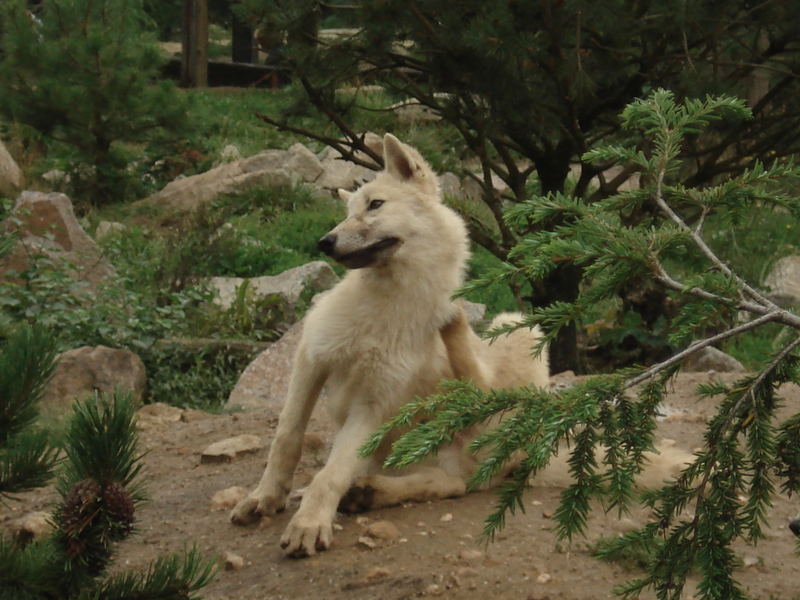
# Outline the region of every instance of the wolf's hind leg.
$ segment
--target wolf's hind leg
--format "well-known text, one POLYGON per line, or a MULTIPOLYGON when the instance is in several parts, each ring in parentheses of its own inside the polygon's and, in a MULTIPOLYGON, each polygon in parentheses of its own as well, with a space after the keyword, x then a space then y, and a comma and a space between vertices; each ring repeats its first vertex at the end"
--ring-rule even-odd
POLYGON ((452 319, 440 329, 440 334, 447 351, 447 357, 455 378, 473 381, 482 391, 490 389, 491 374, 479 356, 480 340, 471 328, 461 303, 456 303, 454 307, 455 311, 452 319))
POLYGON ((377 474, 365 477, 357 481, 340 501, 338 511, 348 513, 362 512, 367 510, 398 505, 407 502, 420 502, 461 496, 466 493, 466 485, 463 478, 451 475, 436 467, 420 467, 414 472, 406 475, 390 476, 377 474))

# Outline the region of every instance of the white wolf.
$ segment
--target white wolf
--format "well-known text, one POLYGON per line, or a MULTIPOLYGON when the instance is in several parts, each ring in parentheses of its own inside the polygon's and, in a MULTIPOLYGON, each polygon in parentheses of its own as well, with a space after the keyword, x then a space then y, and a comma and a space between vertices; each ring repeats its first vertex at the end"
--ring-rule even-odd
POLYGON ((451 296, 463 282, 468 251, 468 234, 461 218, 441 202, 436 176, 417 151, 388 134, 384 138, 385 171, 355 192, 339 191, 348 208, 348 217, 319 242, 320 249, 352 270, 332 291, 322 297, 306 315, 301 342, 296 354, 286 403, 282 411, 261 483, 230 514, 234 523, 243 524, 284 509, 299 456, 305 427, 323 385, 327 385, 330 399, 329 410, 338 429, 326 464, 313 479, 280 542, 287 554, 308 555, 330 547, 333 523, 339 501, 357 480, 370 497, 361 501, 374 507, 463 494, 476 460, 462 448, 469 440, 459 440, 426 464, 397 476, 380 475, 380 467, 386 448, 370 459, 359 457, 358 450, 370 434, 416 396, 432 393, 442 379, 469 375, 482 386, 547 385, 549 376, 545 359, 532 360, 529 352, 537 334, 529 330, 518 331, 490 345, 475 336, 451 296))
MULTIPOLYGON (((547 358, 533 358, 530 352, 540 332, 523 328, 490 344, 481 340, 469 327, 461 307, 450 298, 461 285, 469 252, 467 231, 461 218, 441 202, 436 176, 417 151, 388 134, 383 139, 385 171, 353 193, 340 190, 340 195, 347 203, 348 217, 319 242, 320 249, 352 270, 308 312, 294 362, 288 394, 260 484, 230 513, 233 523, 245 524, 284 509, 302 446, 303 433, 323 385, 328 386, 329 409, 337 429, 328 461, 313 479, 281 539, 281 547, 292 556, 307 556, 331 546, 333 520, 342 497, 362 507, 388 506, 408 501, 463 495, 478 460, 465 449, 471 437, 465 433, 425 463, 393 476, 380 472, 391 439, 370 458, 359 457, 358 450, 372 433, 414 397, 431 394, 443 378, 470 378, 481 388, 549 385, 547 358)), ((651 480, 657 483, 684 459, 677 460, 659 456, 651 480)), ((567 478, 564 460, 560 456, 544 480, 562 482, 567 478)), ((500 315, 493 325, 518 319, 520 315, 500 315)))

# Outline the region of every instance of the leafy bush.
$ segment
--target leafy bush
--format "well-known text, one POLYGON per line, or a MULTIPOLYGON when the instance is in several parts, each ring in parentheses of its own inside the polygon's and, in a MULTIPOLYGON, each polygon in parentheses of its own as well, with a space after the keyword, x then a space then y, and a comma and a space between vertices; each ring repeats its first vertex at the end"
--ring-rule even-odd
POLYGON ((215 411, 223 408, 240 375, 254 357, 253 352, 238 350, 233 345, 219 344, 196 347, 188 347, 182 344, 166 342, 152 347, 141 354, 148 376, 147 402, 163 402, 180 407, 215 411))

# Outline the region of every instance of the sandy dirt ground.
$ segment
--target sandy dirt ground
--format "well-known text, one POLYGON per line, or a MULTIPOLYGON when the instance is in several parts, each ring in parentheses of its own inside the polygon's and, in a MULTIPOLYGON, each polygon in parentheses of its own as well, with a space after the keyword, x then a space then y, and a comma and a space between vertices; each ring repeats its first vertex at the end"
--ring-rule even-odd
MULTIPOLYGON (((116 569, 140 568, 164 552, 181 551, 195 542, 206 555, 234 553, 244 561, 240 570, 220 570, 214 582, 202 593, 204 598, 218 600, 311 599, 369 599, 396 600, 426 596, 460 599, 511 599, 534 600, 611 598, 614 585, 637 575, 637 571, 593 559, 587 548, 600 537, 618 535, 648 518, 639 510, 621 519, 597 509, 589 524, 588 536, 569 545, 555 541, 550 518, 557 506, 561 489, 532 486, 525 499, 526 512, 512 516, 497 541, 487 546, 477 543, 484 519, 495 503, 492 492, 473 493, 463 498, 380 510, 356 516, 339 516, 332 549, 303 561, 284 557, 277 542, 297 503, 295 499, 283 514, 246 528, 230 525, 227 510, 213 509, 209 501, 216 492, 233 486, 252 487, 260 476, 277 420, 274 413, 262 410, 219 415, 186 412, 182 421, 162 424, 144 424, 140 433, 150 500, 137 512, 137 533, 120 546, 116 569), (209 444, 241 433, 261 436, 266 448, 228 463, 202 464, 199 456, 209 444), (388 520, 389 540, 368 536, 372 524, 388 520)), ((765 539, 756 546, 737 546, 743 565, 736 575, 753 599, 800 599, 800 579, 794 541, 786 523, 800 511, 798 500, 780 497, 771 510, 765 539)), ((668 399, 669 417, 661 422, 658 436, 672 439, 688 450, 699 445, 705 420, 714 410, 710 402, 697 400, 694 389, 710 375, 697 373, 678 376, 668 399)), ((295 479, 295 488, 303 487, 324 462, 329 437, 323 414, 312 419, 307 449, 295 479)), ((27 494, 22 502, 0 507, 0 527, 29 510, 46 510, 55 496, 47 489, 27 494)), ((782 390, 787 412, 800 408, 800 389, 789 385, 782 390)), ((692 582, 684 597, 692 598, 692 582)))

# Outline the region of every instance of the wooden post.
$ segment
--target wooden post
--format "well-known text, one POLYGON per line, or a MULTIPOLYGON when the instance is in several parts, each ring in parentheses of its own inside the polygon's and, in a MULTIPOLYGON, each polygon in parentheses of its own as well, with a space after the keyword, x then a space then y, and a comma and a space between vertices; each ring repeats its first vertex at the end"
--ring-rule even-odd
POLYGON ((181 86, 186 87, 206 87, 208 82, 208 17, 207 0, 184 0, 182 42, 182 53, 181 86))
POLYGON ((232 14, 232 62, 253 63, 257 62, 255 58, 254 43, 253 39, 254 33, 251 27, 239 19, 236 14, 232 14))

